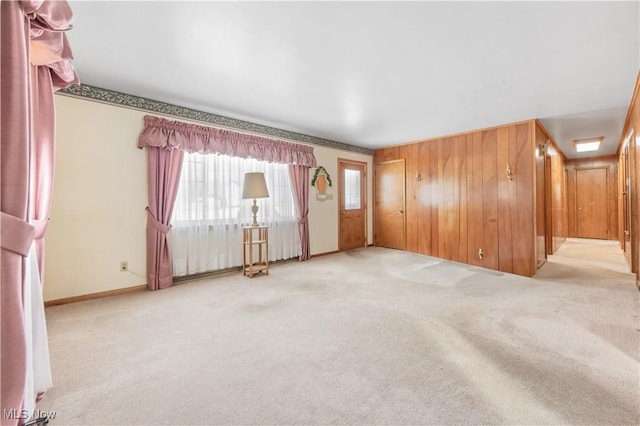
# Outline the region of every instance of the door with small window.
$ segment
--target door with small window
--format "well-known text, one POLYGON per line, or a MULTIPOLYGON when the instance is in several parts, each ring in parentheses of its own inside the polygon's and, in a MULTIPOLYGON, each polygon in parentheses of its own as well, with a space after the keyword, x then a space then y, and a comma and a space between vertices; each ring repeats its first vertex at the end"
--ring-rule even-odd
POLYGON ((339 250, 342 251, 367 246, 366 229, 366 163, 348 160, 338 159, 339 179, 339 250))

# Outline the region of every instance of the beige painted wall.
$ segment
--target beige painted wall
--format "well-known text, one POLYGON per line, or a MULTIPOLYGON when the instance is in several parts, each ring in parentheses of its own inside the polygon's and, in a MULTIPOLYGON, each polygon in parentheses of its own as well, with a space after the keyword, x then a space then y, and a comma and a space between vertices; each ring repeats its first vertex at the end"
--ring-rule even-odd
MULTIPOLYGON (((145 238, 146 216, 146 159, 144 151, 136 148, 137 138, 142 129, 145 112, 58 95, 56 99, 57 129, 56 166, 51 217, 46 237, 46 254, 44 298, 48 301, 146 284, 145 238), (127 261, 131 272, 119 272, 120 261, 127 261)), ((331 175, 334 185, 329 191, 333 199, 322 202, 315 199, 315 188, 310 188, 310 238, 312 255, 338 250, 337 161, 341 158, 367 162, 367 199, 372 200, 372 156, 315 146, 314 150, 319 165, 323 165, 331 175)), ((368 241, 372 243, 372 208, 368 202, 368 241)))
MULTIPOLYGON (((338 158, 367 162, 367 222, 368 228, 367 235, 369 245, 373 240, 373 231, 372 208, 370 202, 372 198, 372 156, 339 150, 315 147, 314 152, 319 165, 323 165, 332 179, 333 186, 327 191, 331 199, 322 202, 317 200, 315 187, 310 188, 309 208, 310 236, 311 254, 316 254, 338 251, 338 220, 339 216, 338 201, 338 158)), ((312 169, 310 173, 310 181, 315 170, 312 169)))

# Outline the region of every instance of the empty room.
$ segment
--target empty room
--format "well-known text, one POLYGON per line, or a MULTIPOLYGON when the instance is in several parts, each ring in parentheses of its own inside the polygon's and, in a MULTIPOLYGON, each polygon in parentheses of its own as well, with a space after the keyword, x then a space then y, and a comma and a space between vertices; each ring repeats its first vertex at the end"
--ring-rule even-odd
POLYGON ((1 244, 1 425, 215 425, 384 424, 635 425, 640 423, 640 2, 379 2, 53 1, 1 1, 1 244))

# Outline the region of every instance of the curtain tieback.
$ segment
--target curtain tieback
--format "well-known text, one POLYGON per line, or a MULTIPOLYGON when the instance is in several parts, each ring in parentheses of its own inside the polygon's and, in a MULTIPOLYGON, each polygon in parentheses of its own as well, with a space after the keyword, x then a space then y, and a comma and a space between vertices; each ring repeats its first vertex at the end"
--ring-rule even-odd
POLYGON ((46 219, 35 219, 30 222, 34 226, 35 230, 35 239, 43 239, 49 220, 48 218, 46 219))
POLYGON ((25 257, 27 256, 35 235, 35 228, 27 222, 9 214, 2 212, 0 220, 0 234, 2 243, 1 244, 2 249, 10 251, 25 257))
POLYGON ((298 218, 298 224, 304 224, 308 222, 308 210, 307 208, 304 214, 301 218, 298 218))
POLYGON ((166 234, 171 230, 172 226, 170 225, 166 225, 158 221, 150 211, 148 207, 144 210, 146 210, 148 219, 148 223, 150 223, 155 229, 164 234, 166 234))

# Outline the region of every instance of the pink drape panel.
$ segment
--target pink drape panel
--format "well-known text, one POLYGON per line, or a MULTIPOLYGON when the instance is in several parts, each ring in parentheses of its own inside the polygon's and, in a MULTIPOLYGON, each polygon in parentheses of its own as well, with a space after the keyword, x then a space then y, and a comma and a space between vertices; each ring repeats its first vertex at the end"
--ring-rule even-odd
POLYGON ((173 121, 151 116, 145 116, 145 127, 139 138, 138 147, 156 147, 175 148, 185 151, 212 154, 221 154, 244 158, 253 158, 264 161, 279 163, 304 165, 308 167, 316 167, 316 161, 313 151, 313 147, 281 141, 259 136, 252 135, 221 129, 173 121))
POLYGON ((289 168, 293 194, 296 206, 299 231, 301 246, 301 254, 299 258, 300 261, 308 260, 310 256, 309 223, 308 221, 309 205, 309 167, 300 165, 290 165, 289 168))
MULTIPOLYGON (((77 77, 70 62, 71 54, 64 31, 71 28, 72 13, 66 2, 62 1, 1 1, 1 114, 1 179, 0 183, 2 244, 1 257, 2 276, 1 287, 1 387, 0 391, 2 411, 16 409, 19 413, 22 407, 26 378, 26 342, 22 294, 24 282, 25 257, 34 237, 42 241, 48 218, 53 168, 53 133, 54 129, 53 90, 77 82, 77 77)), ((44 246, 39 242, 38 262, 44 262, 44 246)), ((2 418, 2 424, 17 424, 19 420, 2 418)))
POLYGON ((157 147, 147 147, 148 171, 148 196, 147 219, 147 260, 148 290, 156 290, 166 288, 171 286, 173 282, 172 265, 167 235, 170 230, 170 223, 177 192, 184 152, 177 149, 169 149, 157 147))
POLYGON ((33 126, 31 149, 30 162, 30 195, 29 212, 30 222, 35 228, 35 234, 36 250, 41 281, 44 283, 44 236, 48 223, 51 204, 51 199, 53 184, 54 162, 55 109, 53 95, 54 90, 50 70, 44 66, 32 66, 33 83, 32 88, 32 103, 33 117, 37 118, 37 125, 33 126))

